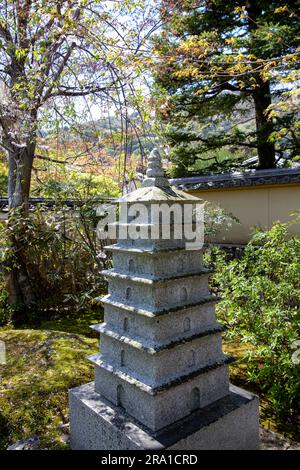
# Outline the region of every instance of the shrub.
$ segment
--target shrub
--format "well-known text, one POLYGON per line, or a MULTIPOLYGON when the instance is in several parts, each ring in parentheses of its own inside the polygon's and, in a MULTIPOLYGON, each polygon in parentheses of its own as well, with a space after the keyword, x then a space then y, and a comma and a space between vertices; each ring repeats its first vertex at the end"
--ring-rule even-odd
POLYGON ((218 250, 214 253, 213 257, 216 270, 212 280, 213 290, 221 295, 223 299, 218 306, 218 313, 219 319, 230 327, 228 334, 231 338, 254 345, 247 354, 248 365, 247 372, 249 380, 256 383, 262 392, 266 394, 276 412, 291 414, 299 412, 300 380, 300 366, 297 362, 297 340, 299 349, 300 330, 300 237, 289 235, 287 225, 278 223, 268 231, 257 231, 246 247, 241 259, 225 262, 225 254, 218 250))

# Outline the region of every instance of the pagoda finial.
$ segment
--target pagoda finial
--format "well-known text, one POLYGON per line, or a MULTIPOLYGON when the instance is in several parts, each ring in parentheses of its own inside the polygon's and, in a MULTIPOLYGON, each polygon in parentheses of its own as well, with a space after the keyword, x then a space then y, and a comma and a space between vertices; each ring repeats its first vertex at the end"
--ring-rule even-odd
POLYGON ((164 175, 164 171, 162 166, 161 157, 158 149, 154 148, 151 152, 148 159, 148 167, 146 173, 146 177, 142 185, 144 187, 154 186, 161 187, 168 187, 169 185, 167 178, 164 175))

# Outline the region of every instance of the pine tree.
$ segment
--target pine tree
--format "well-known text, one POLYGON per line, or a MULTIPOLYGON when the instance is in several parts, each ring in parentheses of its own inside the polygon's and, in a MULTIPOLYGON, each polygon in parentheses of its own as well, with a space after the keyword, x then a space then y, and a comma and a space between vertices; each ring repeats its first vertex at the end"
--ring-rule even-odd
POLYGON ((299 153, 299 126, 294 126, 298 106, 289 107, 288 95, 299 79, 300 33, 299 0, 282 1, 256 0, 183 0, 177 1, 163 0, 161 4, 161 16, 165 24, 156 40, 155 51, 158 57, 155 66, 158 108, 162 117, 166 122, 166 135, 171 147, 171 155, 178 175, 184 173, 200 159, 205 159, 208 154, 212 160, 218 149, 243 150, 244 154, 258 155, 259 169, 274 168, 278 159, 283 156, 293 158, 299 153), (285 112, 275 112, 271 107, 280 102, 285 97, 285 112))

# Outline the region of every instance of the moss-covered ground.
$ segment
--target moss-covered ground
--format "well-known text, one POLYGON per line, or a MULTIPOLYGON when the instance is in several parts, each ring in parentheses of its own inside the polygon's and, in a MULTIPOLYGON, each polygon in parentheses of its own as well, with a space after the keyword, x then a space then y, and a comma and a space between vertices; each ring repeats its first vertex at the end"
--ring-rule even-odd
MULTIPOLYGON (((15 329, 10 326, 0 328, 0 341, 5 341, 7 363, 0 366, 0 449, 4 449, 13 442, 37 434, 41 440, 41 447, 51 449, 67 449, 68 397, 68 389, 93 380, 93 366, 85 359, 86 355, 96 352, 98 347, 98 335, 90 329, 89 325, 101 321, 102 312, 68 316, 50 321, 45 321, 37 328, 32 328, 15 329)), ((231 367, 231 379, 234 384, 259 392, 253 385, 247 383, 245 370, 246 364, 241 360, 246 346, 232 343, 225 341, 224 346, 225 352, 233 355, 239 359, 236 364, 231 367)), ((267 399, 261 398, 261 415, 264 426, 273 430, 282 432, 286 435, 299 441, 299 430, 293 425, 289 427, 273 417, 267 399)))

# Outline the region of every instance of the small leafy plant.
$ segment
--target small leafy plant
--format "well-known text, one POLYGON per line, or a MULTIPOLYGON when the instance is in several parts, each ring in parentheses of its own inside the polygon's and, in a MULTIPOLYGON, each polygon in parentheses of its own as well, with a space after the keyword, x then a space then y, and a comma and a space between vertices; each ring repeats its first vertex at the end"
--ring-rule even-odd
POLYGON ((43 317, 57 315, 92 308, 94 297, 102 293, 106 285, 101 274, 102 269, 108 266, 110 262, 103 249, 103 241, 98 239, 96 232, 97 223, 101 217, 96 214, 96 207, 102 202, 93 198, 85 201, 79 201, 78 207, 71 209, 60 203, 50 209, 41 206, 35 209, 26 216, 19 216, 18 211, 10 215, 10 223, 2 223, 0 230, 0 250, 2 271, 0 275, 0 325, 18 316, 18 322, 38 321, 43 317), (8 270, 6 260, 10 258, 12 269, 19 259, 14 262, 14 253, 10 241, 10 233, 13 233, 14 238, 22 248, 22 259, 26 260, 26 268, 29 280, 34 289, 36 300, 31 310, 26 311, 24 319, 18 312, 18 305, 11 302, 9 308, 10 284, 6 282, 8 270))

